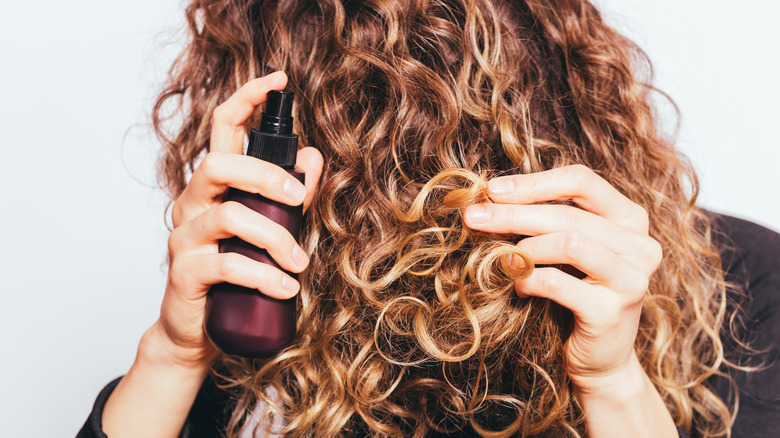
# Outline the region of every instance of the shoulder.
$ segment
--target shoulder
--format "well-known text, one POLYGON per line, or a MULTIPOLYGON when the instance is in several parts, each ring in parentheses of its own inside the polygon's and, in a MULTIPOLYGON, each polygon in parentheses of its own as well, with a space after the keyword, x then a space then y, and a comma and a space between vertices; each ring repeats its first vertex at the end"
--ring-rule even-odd
MULTIPOLYGON (((780 429, 780 361, 777 354, 780 349, 780 233, 749 221, 726 215, 710 213, 713 227, 713 238, 720 250, 725 279, 744 291, 744 297, 738 297, 729 304, 737 306, 738 322, 735 334, 756 351, 751 353, 744 349, 734 358, 743 365, 760 367, 751 372, 737 369, 723 369, 734 381, 739 389, 739 409, 732 431, 732 437, 757 436, 770 436, 780 429)), ((734 400, 728 382, 717 377, 709 381, 724 400, 734 400)), ((725 346, 735 346, 731 341, 727 328, 720 333, 725 346)))
POLYGON ((745 288, 748 295, 753 304, 761 303, 763 308, 770 304, 776 308, 780 305, 780 233, 755 223, 735 217, 721 214, 710 213, 713 227, 713 238, 719 247, 721 252, 722 263, 726 280, 745 288))
POLYGON ((780 233, 750 221, 727 215, 710 213, 713 224, 714 239, 721 247, 724 253, 724 269, 734 268, 725 264, 727 261, 738 262, 742 259, 749 270, 769 274, 780 262, 780 233))
POLYGON ((725 279, 736 287, 741 288, 745 295, 745 300, 739 303, 745 325, 750 328, 758 328, 765 332, 780 332, 780 233, 746 220, 727 215, 710 213, 712 224, 713 239, 720 250, 725 279))

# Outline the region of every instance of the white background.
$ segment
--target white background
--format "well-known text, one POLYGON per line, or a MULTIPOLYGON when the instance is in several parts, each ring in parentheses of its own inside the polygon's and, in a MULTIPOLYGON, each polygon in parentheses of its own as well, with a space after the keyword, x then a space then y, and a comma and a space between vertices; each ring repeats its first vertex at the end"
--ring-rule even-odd
MULTIPOLYGON (((132 361, 140 334, 155 320, 165 281, 164 265, 166 232, 163 222, 164 199, 156 188, 153 168, 158 146, 147 126, 151 102, 182 39, 183 5, 169 0, 123 2, 43 0, 6 5, 0 17, 0 189, 0 272, 4 281, 0 320, 2 359, 0 363, 0 428, 5 436, 73 437, 87 416, 95 396, 106 382, 125 372, 132 361)), ((677 1, 601 0, 607 19, 647 50, 656 68, 657 86, 671 94, 682 110, 681 148, 693 159, 702 181, 704 206, 736 214, 780 230, 780 186, 777 171, 780 149, 777 133, 780 95, 777 79, 780 33, 774 19, 780 12, 776 2, 677 1)))

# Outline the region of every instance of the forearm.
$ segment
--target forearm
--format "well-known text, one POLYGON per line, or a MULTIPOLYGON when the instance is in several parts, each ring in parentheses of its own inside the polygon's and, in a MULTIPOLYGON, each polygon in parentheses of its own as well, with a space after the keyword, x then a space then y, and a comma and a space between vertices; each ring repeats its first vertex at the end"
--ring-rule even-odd
POLYGON ((635 356, 629 367, 620 375, 613 376, 608 380, 593 385, 591 381, 579 388, 575 383, 575 393, 585 416, 588 436, 593 438, 614 437, 679 437, 673 420, 660 395, 644 371, 635 356))
POLYGON ((209 361, 205 358, 199 361, 183 363, 171 360, 161 337, 159 324, 155 324, 144 335, 139 345, 137 356, 131 368, 112 393, 105 406, 102 419, 104 432, 111 438, 134 437, 163 437, 170 438, 178 436, 199 390, 209 371, 209 361))

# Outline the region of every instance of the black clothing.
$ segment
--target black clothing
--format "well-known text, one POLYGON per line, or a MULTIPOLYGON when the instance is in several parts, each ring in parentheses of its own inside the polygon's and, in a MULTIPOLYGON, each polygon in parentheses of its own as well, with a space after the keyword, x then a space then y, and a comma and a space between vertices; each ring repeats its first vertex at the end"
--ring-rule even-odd
MULTIPOLYGON (((735 381, 739 390, 739 408, 732 431, 732 438, 780 436, 780 356, 778 352, 780 348, 780 234, 751 222, 727 216, 717 216, 715 224, 720 233, 716 238, 722 244, 722 261, 727 280, 742 286, 749 296, 741 305, 742 324, 737 325, 737 336, 756 350, 763 350, 762 354, 749 354, 743 351, 732 360, 749 365, 766 365, 763 370, 751 373, 731 369, 727 372, 735 381)), ((713 375, 708 382, 730 407, 734 397, 727 379, 713 375)), ((729 335, 727 329, 722 329, 721 335, 726 353, 739 350, 729 335)))
MULTIPOLYGON (((780 436, 780 363, 777 352, 780 345, 780 234, 756 224, 732 217, 713 215, 716 232, 715 238, 720 244, 724 270, 728 281, 741 285, 750 297, 741 304, 743 323, 736 332, 741 339, 750 341, 752 346, 759 349, 772 349, 750 359, 744 352, 737 358, 754 365, 762 361, 769 366, 765 369, 751 374, 723 367, 735 380, 739 389, 739 410, 732 432, 733 438, 780 436)), ((179 438, 219 437, 226 417, 225 407, 227 402, 226 394, 217 390, 211 380, 207 379, 197 397, 179 438)), ((120 379, 118 378, 106 386, 98 396, 92 412, 76 438, 107 438, 101 429, 102 412, 106 401, 120 379)), ((726 379, 715 376, 707 381, 730 406, 734 396, 726 379)), ((721 335, 727 352, 737 348, 725 328, 721 335)), ((692 438, 698 436, 694 430, 692 438)), ((686 436, 684 432, 680 431, 682 437, 686 436)), ((739 304, 732 302, 731 306, 739 304)))

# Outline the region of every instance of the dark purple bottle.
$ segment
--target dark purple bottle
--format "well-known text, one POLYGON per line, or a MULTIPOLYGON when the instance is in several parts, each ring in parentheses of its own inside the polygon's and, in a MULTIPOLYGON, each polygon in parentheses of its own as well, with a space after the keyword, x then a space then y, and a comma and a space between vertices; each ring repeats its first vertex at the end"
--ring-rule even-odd
MULTIPOLYGON (((226 283, 213 285, 208 294, 204 320, 205 332, 213 344, 224 353, 252 358, 273 356, 293 340, 296 330, 296 298, 281 300, 268 297, 257 290, 226 283)), ((305 174, 293 170, 296 162, 298 137, 292 133, 292 109, 294 93, 282 91, 269 91, 265 111, 262 116, 260 130, 251 130, 247 155, 276 164, 303 183, 305 174)), ((300 232, 302 213, 302 205, 292 207, 266 198, 260 195, 231 188, 226 199, 241 203, 285 227, 298 242, 300 232)), ((234 237, 219 241, 219 252, 235 252, 281 269, 265 250, 234 237)), ((297 279, 296 274, 285 271, 289 275, 297 279)))

